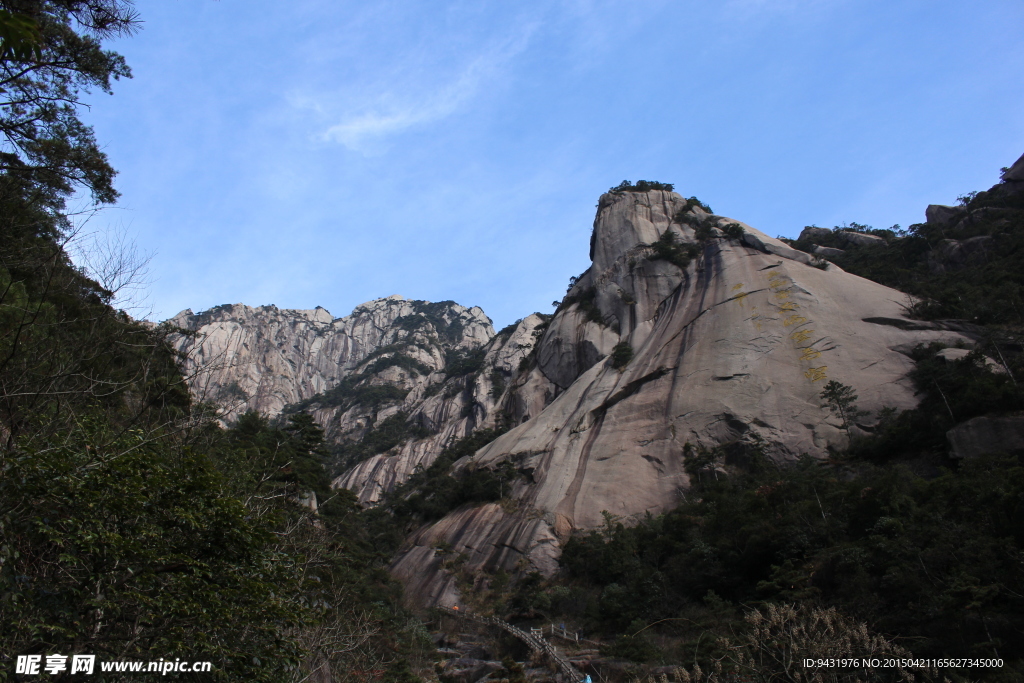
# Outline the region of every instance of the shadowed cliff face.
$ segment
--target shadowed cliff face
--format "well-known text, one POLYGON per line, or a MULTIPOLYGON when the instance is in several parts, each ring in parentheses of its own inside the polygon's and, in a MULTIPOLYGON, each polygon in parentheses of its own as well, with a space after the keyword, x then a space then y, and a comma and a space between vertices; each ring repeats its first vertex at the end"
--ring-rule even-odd
POLYGON ((918 343, 969 341, 929 323, 906 325, 906 295, 830 266, 814 267, 812 258, 743 224, 743 237, 728 240, 719 229, 737 222, 692 208, 676 218, 688 203, 673 192, 605 194, 600 200, 591 253, 594 265, 575 283, 539 342, 536 367, 516 380, 522 400, 536 399, 534 386, 554 387, 556 397, 539 412, 455 467, 494 467, 509 459, 523 475, 512 493, 519 507, 491 505, 459 510, 415 535, 392 569, 424 604, 450 603, 459 597, 454 579, 444 572, 431 547, 443 540, 467 557, 467 570, 555 571, 560 545, 573 530, 602 525, 602 510, 625 517, 672 508, 689 483, 683 467, 684 446, 762 443, 773 457, 790 460, 804 453, 823 457, 830 445, 845 446, 847 438, 819 398, 824 384, 833 379, 856 389, 859 407, 876 415, 882 407, 909 408, 917 403, 907 373, 913 364, 906 354, 918 343), (696 255, 685 268, 672 264, 651 248, 669 230, 679 244, 696 244, 696 255), (625 367, 615 368, 610 354, 618 342, 629 343, 634 355, 625 367), (712 236, 697 243, 698 231, 712 236))

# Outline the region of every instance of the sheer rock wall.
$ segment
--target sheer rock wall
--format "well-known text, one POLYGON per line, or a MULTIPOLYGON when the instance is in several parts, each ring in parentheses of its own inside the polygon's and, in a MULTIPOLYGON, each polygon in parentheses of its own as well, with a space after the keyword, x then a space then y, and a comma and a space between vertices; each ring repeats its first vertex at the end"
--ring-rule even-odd
POLYGON ((604 194, 595 224, 591 269, 579 279, 567 300, 591 287, 606 326, 585 320, 578 303, 560 308, 539 343, 538 368, 560 392, 542 411, 455 466, 492 467, 511 459, 523 475, 512 494, 519 507, 491 505, 459 510, 413 536, 391 568, 425 604, 449 604, 460 598, 456 581, 443 570, 431 547, 443 540, 466 557, 469 571, 555 572, 560 545, 575 530, 601 526, 603 510, 625 518, 673 508, 689 484, 682 458, 686 444, 711 446, 761 442, 776 459, 826 455, 830 446, 844 447, 847 437, 819 398, 823 386, 833 378, 856 389, 859 407, 876 415, 882 407, 908 408, 916 404, 908 354, 915 345, 932 341, 970 342, 958 332, 905 320, 906 295, 824 264, 742 223, 742 239, 726 239, 718 229, 736 221, 691 208, 680 222, 673 220, 686 201, 672 192, 604 194), (680 241, 694 243, 697 226, 711 227, 713 236, 700 244, 698 256, 684 269, 655 258, 651 245, 670 229, 680 241), (608 354, 619 340, 629 343, 635 355, 625 367, 617 370, 608 354))
MULTIPOLYGON (((777 460, 826 455, 830 447, 843 447, 848 439, 819 397, 824 384, 833 379, 855 388, 860 408, 876 416, 883 407, 906 408, 915 405, 908 354, 919 342, 971 343, 962 332, 904 317, 908 296, 851 274, 732 219, 708 213, 671 191, 607 193, 600 198, 591 246, 592 267, 575 281, 553 318, 532 314, 497 336, 481 309, 389 298, 361 305, 349 316, 335 320, 325 310, 289 311, 270 307, 224 306, 195 316, 188 310, 170 321, 195 333, 178 338, 197 397, 213 399, 227 413, 253 408, 274 416, 289 406, 311 412, 335 443, 356 442, 394 414, 426 433, 358 461, 337 476, 334 485, 352 490, 370 506, 420 468, 427 468, 448 445, 478 429, 502 426, 512 429, 456 466, 456 470, 513 463, 520 476, 505 503, 464 507, 413 534, 391 568, 421 604, 449 604, 459 599, 459 588, 433 549, 441 540, 466 557, 465 568, 478 572, 555 572, 561 545, 573 531, 602 525, 604 511, 626 518, 673 508, 690 482, 683 466, 685 447, 760 444, 777 460), (358 387, 383 386, 401 389, 389 400, 373 402, 332 398, 347 382, 358 387), (686 265, 661 258, 653 245, 669 231, 679 245, 693 245, 695 256, 686 265), (612 355, 618 344, 629 344, 633 358, 617 368, 612 355), (474 350, 479 354, 470 370, 458 363, 474 350)), ((871 416, 853 429, 871 431, 871 416)))

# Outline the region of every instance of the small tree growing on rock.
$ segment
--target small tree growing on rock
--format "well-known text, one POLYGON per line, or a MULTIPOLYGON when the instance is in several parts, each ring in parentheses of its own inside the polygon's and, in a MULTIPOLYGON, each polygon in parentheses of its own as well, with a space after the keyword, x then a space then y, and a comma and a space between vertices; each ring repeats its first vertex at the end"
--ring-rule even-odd
POLYGON ((744 228, 738 223, 732 222, 722 227, 721 230, 726 237, 730 239, 742 239, 745 232, 744 228))
POLYGON ((612 362, 612 366, 620 371, 632 360, 634 353, 633 349, 628 342, 619 342, 613 349, 611 354, 612 362))
POLYGON ((847 433, 848 441, 852 441, 850 427, 855 419, 868 414, 868 412, 859 410, 856 404, 858 397, 853 388, 831 379, 825 386, 820 396, 825 402, 821 407, 827 407, 841 422, 841 428, 847 433))

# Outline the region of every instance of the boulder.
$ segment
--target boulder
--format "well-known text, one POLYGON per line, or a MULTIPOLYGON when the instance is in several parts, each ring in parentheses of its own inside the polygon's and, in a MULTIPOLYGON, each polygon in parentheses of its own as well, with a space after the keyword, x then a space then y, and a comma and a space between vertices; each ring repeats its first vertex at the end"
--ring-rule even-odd
POLYGON ((486 646, 479 642, 468 640, 457 642, 454 648, 459 654, 463 658, 478 660, 489 660, 494 657, 494 653, 489 650, 486 646))
POLYGON ((1022 155, 1015 163, 1010 166, 1006 172, 1002 174, 1002 179, 1004 183, 1024 183, 1024 155, 1022 155))
MULTIPOLYGON (((767 254, 773 254, 808 265, 813 265, 818 261, 806 253, 796 249, 777 239, 769 238, 762 233, 755 231, 745 224, 739 223, 745 230, 740 242, 744 245, 758 250, 767 254)), ((730 220, 729 222, 739 222, 730 220)))
POLYGON ((1024 452, 1024 414, 1002 416, 981 416, 966 421, 950 429, 946 435, 951 447, 951 456, 957 458, 969 458, 991 453, 1017 453, 1024 452))
POLYGON ((830 236, 834 233, 832 230, 826 228, 822 228, 814 226, 806 226, 801 232, 798 238, 798 241, 812 240, 830 236))
POLYGON ((947 225, 961 218, 965 212, 963 208, 958 206, 938 205, 930 205, 925 209, 926 223, 936 225, 947 225))
MULTIPOLYGON (((798 241, 807 241, 836 239, 842 243, 861 246, 886 245, 885 240, 878 236, 847 230, 834 230, 812 226, 808 226, 803 229, 798 238, 798 241)), ((819 248, 827 249, 830 247, 820 247, 819 248)))
POLYGON ((886 241, 882 238, 878 236, 869 234, 846 230, 842 230, 835 233, 844 243, 859 246, 886 246, 886 241))
MULTIPOLYGON (((936 353, 937 357, 941 358, 947 362, 962 360, 970 354, 971 350, 963 348, 946 348, 936 353)), ((1004 366, 998 363, 994 359, 984 356, 983 361, 987 369, 992 372, 998 374, 1006 374, 1007 370, 1004 366)))
POLYGON ((926 257, 926 262, 932 273, 940 273, 958 270, 986 259, 994 243, 995 238, 990 235, 981 235, 964 240, 946 239, 940 241, 938 245, 929 252, 926 257))
POLYGON ((845 253, 845 250, 841 249, 816 245, 813 245, 812 253, 825 258, 834 258, 840 256, 845 253))

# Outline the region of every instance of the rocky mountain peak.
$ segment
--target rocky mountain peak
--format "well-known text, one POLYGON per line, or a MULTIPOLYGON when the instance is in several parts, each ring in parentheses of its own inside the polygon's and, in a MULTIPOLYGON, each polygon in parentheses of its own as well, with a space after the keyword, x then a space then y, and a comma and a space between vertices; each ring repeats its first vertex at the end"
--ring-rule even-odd
POLYGON ((467 308, 450 301, 433 303, 391 296, 358 305, 348 317, 336 318, 321 306, 311 310, 280 309, 272 305, 253 307, 242 304, 221 305, 197 314, 187 309, 166 322, 194 334, 175 336, 172 341, 185 358, 185 369, 196 397, 219 404, 229 417, 251 409, 275 417, 287 406, 309 400, 339 384, 372 355, 392 356, 400 349, 412 350, 409 357, 429 372, 443 366, 446 351, 465 351, 481 347, 495 337, 491 322, 479 307, 467 308))
MULTIPOLYGON (((236 395, 236 409, 252 407, 271 414, 300 410, 312 413, 336 445, 337 486, 352 489, 363 503, 372 506, 463 438, 487 428, 503 435, 455 463, 454 477, 481 470, 515 472, 505 504, 465 505, 415 534, 392 568, 424 604, 456 601, 459 589, 434 549, 440 545, 466 556, 469 571, 554 572, 561 544, 573 530, 600 526, 605 511, 624 518, 673 508, 688 486, 687 453, 724 446, 738 455, 754 447, 779 460, 823 455, 849 438, 822 402, 821 389, 832 378, 856 390, 860 408, 876 417, 884 407, 911 408, 918 401, 909 378, 911 350, 920 343, 971 344, 969 336, 942 326, 907 320, 906 295, 854 275, 669 190, 642 191, 611 191, 600 198, 591 243, 592 266, 573 281, 553 316, 530 315, 496 335, 483 311, 449 302, 429 303, 393 296, 359 305, 349 317, 334 319, 324 310, 294 311, 236 305, 176 316, 176 324, 201 334, 177 341, 197 369, 194 391, 211 390, 222 406, 236 395)), ((865 417, 853 429, 871 430, 873 417, 865 417)))
MULTIPOLYGON (((530 383, 517 379, 522 392, 542 379, 555 391, 541 411, 454 466, 459 470, 513 466, 525 475, 513 487, 514 506, 485 505, 457 510, 416 534, 391 568, 424 603, 457 601, 460 590, 432 548, 442 545, 466 556, 469 571, 556 571, 560 545, 574 530, 600 527, 605 512, 624 518, 673 508, 688 487, 687 453, 724 446, 739 457, 751 447, 780 460, 827 454, 830 446, 842 447, 848 438, 822 402, 821 389, 832 378, 858 391, 860 408, 877 417, 883 407, 908 408, 917 403, 907 372, 914 366, 909 352, 920 343, 971 344, 964 334, 906 320, 906 296, 817 259, 734 219, 713 214, 697 202, 664 190, 604 194, 599 203, 591 247, 593 266, 573 282, 537 346, 530 383)), ((871 417, 853 429, 872 429, 871 417)))

